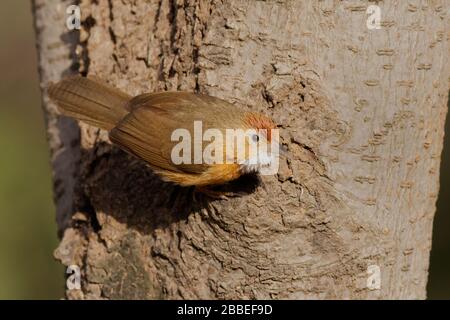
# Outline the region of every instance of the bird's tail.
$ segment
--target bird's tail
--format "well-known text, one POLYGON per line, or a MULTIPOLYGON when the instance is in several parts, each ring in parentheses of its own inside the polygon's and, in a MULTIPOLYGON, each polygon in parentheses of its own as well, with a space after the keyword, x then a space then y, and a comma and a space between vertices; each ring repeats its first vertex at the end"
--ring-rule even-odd
POLYGON ((107 130, 111 130, 121 119, 127 115, 129 111, 126 108, 127 103, 132 97, 119 90, 106 85, 95 79, 78 76, 74 76, 65 79, 55 84, 51 84, 48 89, 49 97, 58 105, 59 109, 63 114, 97 127, 107 130))

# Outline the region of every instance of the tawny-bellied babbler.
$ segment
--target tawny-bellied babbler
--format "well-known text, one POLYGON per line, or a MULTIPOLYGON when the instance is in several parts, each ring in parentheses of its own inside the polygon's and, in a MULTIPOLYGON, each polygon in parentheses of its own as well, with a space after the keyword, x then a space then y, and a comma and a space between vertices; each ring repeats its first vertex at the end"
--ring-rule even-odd
MULTIPOLYGON (((224 161, 212 163, 207 161, 173 161, 173 149, 178 141, 172 141, 172 133, 178 129, 186 129, 190 136, 195 136, 193 125, 195 121, 201 122, 203 132, 209 129, 219 130, 225 138, 227 129, 256 129, 265 129, 252 134, 251 139, 272 145, 274 122, 268 117, 259 113, 247 112, 221 99, 205 95, 186 92, 163 92, 143 94, 133 97, 103 83, 99 79, 74 76, 49 86, 48 93, 51 99, 56 103, 63 114, 108 131, 110 140, 121 148, 146 162, 162 179, 183 186, 195 186, 203 189, 207 186, 226 183, 237 178, 245 173, 256 171, 269 164, 273 156, 279 156, 274 152, 269 156, 259 157, 257 162, 249 161, 256 156, 246 144, 244 158, 238 161, 235 148, 230 156, 230 151, 223 141, 223 155, 224 161)), ((206 141, 201 141, 203 148, 206 141)))

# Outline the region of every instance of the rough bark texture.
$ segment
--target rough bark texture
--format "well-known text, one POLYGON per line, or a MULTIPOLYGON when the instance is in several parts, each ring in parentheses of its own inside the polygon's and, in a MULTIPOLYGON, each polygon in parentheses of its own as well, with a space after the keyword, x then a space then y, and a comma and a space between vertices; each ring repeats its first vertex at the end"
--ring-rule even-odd
POLYGON ((83 27, 79 35, 65 30, 65 5, 36 0, 34 5, 44 101, 52 150, 59 226, 64 235, 55 256, 66 265, 78 264, 82 271, 82 290, 67 291, 68 298, 142 298, 277 298, 425 298, 433 215, 439 186, 439 168, 448 93, 448 23, 445 1, 202 1, 198 0, 100 1, 81 0, 83 27), (63 77, 71 67, 83 73, 98 76, 131 94, 164 90, 197 91, 220 97, 247 108, 268 113, 282 126, 281 134, 293 158, 282 164, 278 176, 262 177, 263 183, 251 195, 222 201, 193 201, 189 191, 163 183, 141 162, 110 145, 106 133, 83 124, 75 127, 70 120, 57 118, 44 92, 48 81, 63 77), (368 30, 366 9, 371 3, 381 6, 382 29, 368 30), (369 290, 366 285, 368 265, 378 265, 381 270, 381 289, 369 290))

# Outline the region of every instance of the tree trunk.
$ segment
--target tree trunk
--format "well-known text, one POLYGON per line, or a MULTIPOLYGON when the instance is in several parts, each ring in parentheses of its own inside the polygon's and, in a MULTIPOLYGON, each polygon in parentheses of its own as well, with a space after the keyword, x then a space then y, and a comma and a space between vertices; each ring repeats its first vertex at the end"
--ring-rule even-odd
POLYGON ((67 290, 67 297, 73 299, 181 299, 243 299, 310 299, 425 298, 433 217, 439 186, 439 171, 448 93, 448 24, 445 1, 237 1, 165 0, 81 1, 82 27, 80 32, 66 30, 66 0, 55 6, 52 1, 34 0, 34 6, 44 107, 46 113, 54 173, 57 219, 62 238, 55 255, 65 265, 78 265, 81 269, 81 290, 67 290), (106 132, 56 115, 55 106, 48 102, 45 89, 49 81, 57 80, 73 71, 97 76, 133 95, 145 92, 172 90, 196 91, 219 97, 247 108, 270 114, 280 126, 282 139, 287 144, 292 158, 281 163, 278 175, 262 177, 262 182, 251 195, 226 200, 202 201, 193 199, 191 191, 162 182, 142 163, 109 144, 106 132), (368 29, 366 8, 374 3, 380 7, 381 20, 380 29, 368 29))

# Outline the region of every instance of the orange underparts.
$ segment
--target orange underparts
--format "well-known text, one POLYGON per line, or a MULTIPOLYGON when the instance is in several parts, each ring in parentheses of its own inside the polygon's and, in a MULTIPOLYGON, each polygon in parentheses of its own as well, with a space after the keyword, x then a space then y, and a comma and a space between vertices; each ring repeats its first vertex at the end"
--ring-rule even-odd
POLYGON ((222 184, 236 179, 241 175, 240 166, 239 164, 214 164, 204 172, 198 174, 186 173, 181 173, 169 171, 160 171, 158 172, 164 180, 172 182, 177 184, 181 186, 202 186, 222 184))

